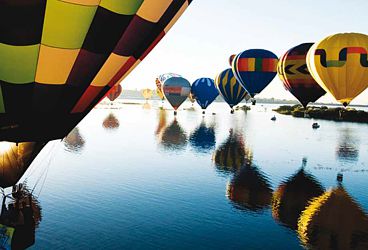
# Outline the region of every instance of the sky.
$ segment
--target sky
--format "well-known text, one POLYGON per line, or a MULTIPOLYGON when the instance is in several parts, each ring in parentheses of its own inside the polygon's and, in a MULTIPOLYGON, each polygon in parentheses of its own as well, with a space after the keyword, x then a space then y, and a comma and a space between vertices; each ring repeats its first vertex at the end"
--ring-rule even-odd
MULTIPOLYGON (((229 68, 228 59, 231 54, 235 54, 251 48, 260 48, 269 50, 281 57, 288 49, 305 42, 318 42, 330 34, 345 32, 356 32, 368 34, 368 23, 367 16, 368 0, 276 0, 194 0, 174 26, 155 48, 128 77, 123 80, 122 85, 123 89, 130 89, 155 88, 155 79, 157 75, 164 73, 171 72, 180 74, 191 82, 201 77, 209 77, 213 78, 224 69, 229 68)), ((263 98, 296 99, 284 89, 280 80, 276 77, 258 96, 263 98)), ((363 104, 368 105, 368 89, 354 100, 351 104, 363 104)), ((332 96, 328 94, 321 98, 320 101, 337 103, 332 96)))

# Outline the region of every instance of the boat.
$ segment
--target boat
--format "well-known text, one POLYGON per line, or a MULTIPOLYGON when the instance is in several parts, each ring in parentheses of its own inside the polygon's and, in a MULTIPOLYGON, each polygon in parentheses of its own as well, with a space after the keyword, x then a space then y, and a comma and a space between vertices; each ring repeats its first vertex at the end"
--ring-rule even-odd
POLYGON ((320 127, 321 126, 317 123, 313 123, 312 126, 313 129, 316 129, 320 127))

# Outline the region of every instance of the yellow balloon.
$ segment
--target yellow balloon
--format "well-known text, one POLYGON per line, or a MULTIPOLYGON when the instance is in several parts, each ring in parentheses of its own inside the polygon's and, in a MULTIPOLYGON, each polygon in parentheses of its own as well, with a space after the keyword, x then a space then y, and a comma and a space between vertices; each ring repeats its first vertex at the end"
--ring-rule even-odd
POLYGON ((368 48, 368 35, 357 33, 340 33, 328 37, 313 45, 309 51, 307 57, 307 65, 311 74, 320 86, 335 97, 336 100, 346 106, 357 96, 367 88, 368 84, 368 60, 367 56, 368 48))
POLYGON ((156 88, 156 93, 158 97, 162 100, 164 100, 164 96, 162 92, 159 88, 156 88))
POLYGON ((144 98, 147 100, 151 98, 153 93, 152 90, 147 88, 148 89, 143 89, 141 92, 144 98))

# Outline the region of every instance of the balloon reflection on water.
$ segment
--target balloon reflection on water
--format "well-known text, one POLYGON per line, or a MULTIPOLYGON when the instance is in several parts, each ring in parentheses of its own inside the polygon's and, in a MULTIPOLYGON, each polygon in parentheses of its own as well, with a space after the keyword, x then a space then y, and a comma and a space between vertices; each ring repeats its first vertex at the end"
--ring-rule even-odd
POLYGON ((191 135, 189 139, 189 141, 192 147, 198 152, 206 153, 211 151, 215 147, 216 141, 215 132, 215 128, 213 123, 209 126, 207 126, 207 125, 204 119, 203 119, 200 124, 191 135))
POLYGON ((302 213, 298 222, 298 235, 303 245, 312 249, 368 249, 368 217, 357 202, 347 193, 343 186, 339 186, 328 190, 318 197, 312 200, 302 213))
POLYGON ((316 197, 320 195, 324 192, 324 189, 320 183, 310 174, 305 170, 306 163, 306 159, 303 159, 303 164, 301 168, 293 175, 283 182, 278 187, 274 192, 272 198, 272 215, 274 219, 286 226, 292 229, 297 229, 297 224, 300 214, 304 209, 312 198, 316 197))
POLYGON ((116 116, 112 113, 110 113, 104 120, 102 126, 107 130, 114 130, 118 128, 119 128, 120 124, 119 121, 116 116))
POLYGON ((181 126, 176 117, 175 117, 171 123, 163 128, 161 130, 158 136, 158 141, 160 146, 161 145, 165 150, 174 151, 184 150, 186 148, 187 142, 187 136, 184 130, 181 126))
POLYGON ((336 156, 339 161, 344 162, 354 162, 358 161, 359 155, 359 142, 360 144, 359 138, 354 135, 354 131, 348 128, 343 128, 345 129, 340 130, 339 137, 339 143, 336 149, 336 156))
POLYGON ((67 151, 74 152, 79 152, 83 149, 85 142, 83 136, 82 136, 78 127, 76 127, 67 135, 63 141, 64 141, 64 145, 67 151))

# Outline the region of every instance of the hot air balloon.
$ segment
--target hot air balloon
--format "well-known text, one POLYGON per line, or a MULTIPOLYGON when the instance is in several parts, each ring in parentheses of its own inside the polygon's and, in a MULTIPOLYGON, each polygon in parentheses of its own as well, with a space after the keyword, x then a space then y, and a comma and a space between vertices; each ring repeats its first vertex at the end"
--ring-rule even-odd
POLYGON ((120 84, 121 83, 117 84, 111 88, 109 92, 107 94, 108 99, 112 102, 113 101, 116 99, 120 96, 122 92, 122 88, 120 84))
POLYGON ((216 143, 215 132, 214 126, 207 126, 204 120, 200 123, 200 124, 191 135, 189 139, 189 141, 191 145, 197 152, 201 152, 204 153, 208 152, 214 148, 216 143))
POLYGON ((15 185, 23 175, 28 168, 36 157, 47 143, 48 142, 26 142, 18 143, 4 142, 0 142, 0 165, 1 169, 0 178, 0 187, 5 188, 15 185))
POLYGON ((191 92, 194 97, 194 98, 203 110, 203 114, 204 114, 205 110, 216 98, 219 94, 219 93, 215 85, 213 80, 209 78, 200 78, 193 82, 191 89, 191 92))
POLYGON ((368 249, 368 219, 367 215, 353 198, 352 199, 343 187, 340 186, 327 191, 310 202, 309 206, 302 212, 298 222, 298 234, 303 245, 311 249, 368 249))
MULTIPOLYGON (((270 51, 261 49, 252 49, 241 52, 234 59, 232 65, 232 69, 236 78, 239 82, 247 91, 253 99, 256 94, 258 94, 272 81, 275 76, 277 71, 277 67, 278 59, 276 55, 270 51)), ((253 104, 255 104, 255 100, 253 100, 253 104)))
POLYGON ((229 62, 230 68, 232 65, 232 63, 234 59, 236 56, 236 54, 232 54, 229 58, 229 62))
POLYGON ((312 46, 307 55, 307 65, 311 74, 317 82, 323 89, 331 94, 339 102, 346 106, 357 96, 367 88, 368 84, 368 36, 364 34, 354 33, 340 33, 325 38, 312 46))
POLYGON ((228 104, 230 106, 232 114, 234 112, 233 107, 240 103, 245 97, 246 100, 250 98, 250 97, 247 92, 239 83, 236 79, 231 69, 230 68, 223 71, 216 77, 215 82, 217 88, 219 92, 224 99, 228 104))
POLYGON ((305 164, 304 164, 296 173, 281 184, 274 192, 272 198, 272 214, 273 218, 280 222, 284 225, 296 231, 297 227, 298 219, 301 213, 307 206, 309 202, 314 198, 320 196, 324 192, 324 188, 322 186, 313 176, 304 170, 305 164))
POLYGON ((77 153, 75 152, 80 152, 84 146, 85 142, 85 141, 80 132, 78 127, 75 127, 65 138, 63 141, 64 141, 64 144, 67 150, 67 151, 77 153))
POLYGON ((271 187, 267 179, 261 171, 256 167, 251 164, 251 162, 247 162, 227 185, 227 197, 235 204, 237 208, 258 212, 262 211, 263 209, 268 207, 271 203, 272 191, 271 187))
POLYGON ((157 89, 156 87, 156 93, 159 98, 163 101, 164 100, 164 96, 162 92, 162 85, 159 79, 160 78, 156 78, 155 82, 156 84, 157 89))
POLYGON ((145 88, 147 89, 144 89, 141 91, 142 95, 146 101, 150 99, 152 97, 153 91, 151 89, 145 88))
POLYGON ((119 128, 119 121, 113 113, 110 113, 104 120, 102 126, 107 130, 113 130, 119 128))
POLYGON ((169 78, 164 81, 162 89, 165 97, 174 109, 174 114, 176 114, 176 111, 182 103, 186 100, 190 93, 191 89, 191 87, 189 81, 182 77, 178 77, 174 76, 169 78))
POLYGON ((184 11, 191 0, 167 1, 142 0, 136 1, 98 1, 70 0, 64 1, 48 0, 15 0, 0 2, 0 28, 1 32, 0 45, 0 139, 12 141, 36 141, 42 136, 49 139, 62 138, 98 103, 113 86, 124 79, 149 53, 159 42, 184 11))
POLYGON ((161 90, 162 89, 156 88, 156 94, 160 99, 161 100, 163 101, 164 100, 164 96, 161 90))
POLYGON ((315 102, 322 96, 326 93, 318 84, 310 74, 307 67, 306 62, 306 57, 309 50, 313 43, 303 43, 287 51, 279 61, 277 70, 279 76, 282 81, 284 86, 290 93, 294 95, 303 106, 305 109, 309 102, 315 102))

